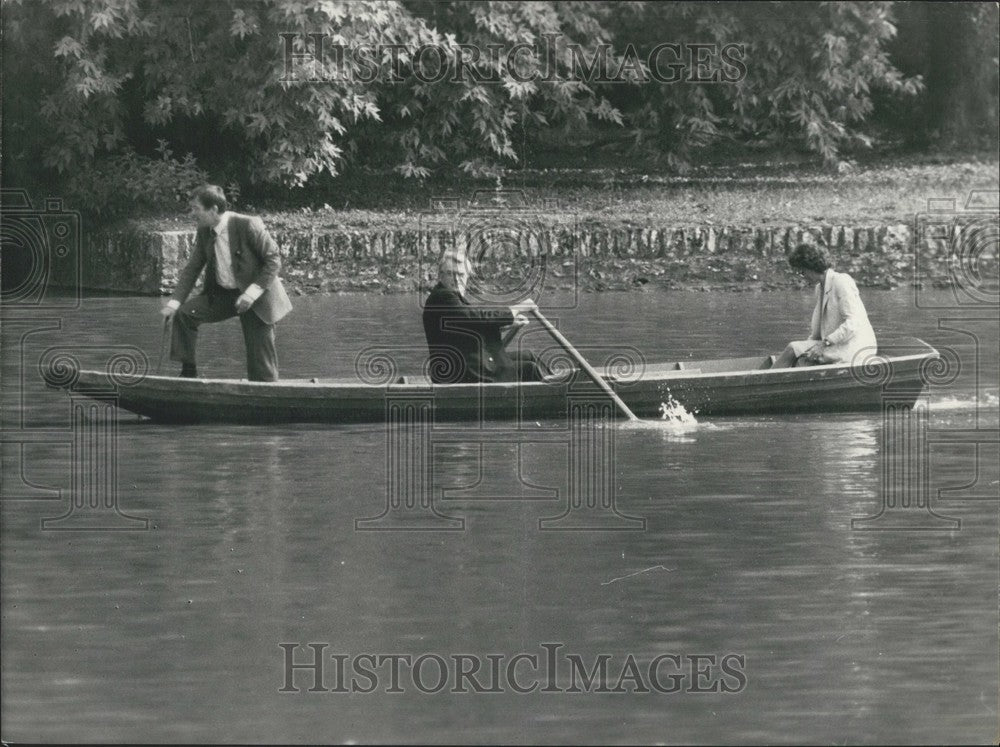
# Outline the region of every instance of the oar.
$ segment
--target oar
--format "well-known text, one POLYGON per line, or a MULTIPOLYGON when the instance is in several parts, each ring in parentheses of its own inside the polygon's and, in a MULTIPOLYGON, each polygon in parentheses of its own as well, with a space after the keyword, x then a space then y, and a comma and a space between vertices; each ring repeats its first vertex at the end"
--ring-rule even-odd
POLYGON ((171 317, 165 317, 164 319, 163 330, 161 338, 161 343, 158 362, 156 372, 159 376, 161 372, 169 338, 171 317))
POLYGON ((535 305, 530 311, 543 326, 589 376, 614 402, 630 421, 638 421, 639 419, 616 393, 612 388, 584 358, 576 349, 544 316, 535 305))
POLYGON ((506 332, 502 338, 501 343, 501 347, 505 349, 521 329, 521 325, 514 325, 506 332))

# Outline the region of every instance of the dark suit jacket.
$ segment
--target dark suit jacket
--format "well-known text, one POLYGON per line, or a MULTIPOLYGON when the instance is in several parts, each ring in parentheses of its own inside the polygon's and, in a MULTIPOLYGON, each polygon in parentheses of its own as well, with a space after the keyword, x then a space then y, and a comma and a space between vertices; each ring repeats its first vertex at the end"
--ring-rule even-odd
POLYGON ((507 373, 513 369, 514 363, 503 347, 501 329, 513 323, 513 316, 506 307, 477 307, 471 305, 455 291, 438 282, 427 298, 423 314, 423 324, 430 355, 430 376, 434 383, 492 382, 504 379, 507 373))
MULTIPOLYGON (((265 290, 251 308, 266 324, 274 324, 293 308, 278 276, 281 266, 279 250, 260 218, 231 213, 228 222, 228 234, 233 273, 240 291, 245 291, 248 286, 255 283, 265 290)), ((203 269, 207 267, 204 288, 204 293, 211 294, 219 289, 215 268, 214 232, 210 229, 198 229, 193 253, 180 273, 172 299, 182 303, 187 299, 203 269)))

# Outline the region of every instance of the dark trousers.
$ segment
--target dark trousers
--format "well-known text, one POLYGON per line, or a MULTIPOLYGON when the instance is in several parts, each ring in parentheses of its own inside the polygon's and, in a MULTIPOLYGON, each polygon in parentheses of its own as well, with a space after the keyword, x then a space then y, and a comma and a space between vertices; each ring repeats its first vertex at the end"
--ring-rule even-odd
POLYGON ((497 381, 519 381, 524 382, 541 381, 552 372, 531 350, 510 351, 508 354, 512 362, 512 366, 503 372, 497 381))
MULTIPOLYGON (((202 294, 188 300, 175 312, 173 320, 170 358, 181 363, 195 365, 198 328, 201 324, 223 321, 237 315, 235 302, 241 293, 238 289, 223 289, 209 294, 202 294)), ((248 377, 249 381, 278 381, 278 362, 275 347, 274 325, 264 323, 252 308, 239 315, 245 343, 248 377)))

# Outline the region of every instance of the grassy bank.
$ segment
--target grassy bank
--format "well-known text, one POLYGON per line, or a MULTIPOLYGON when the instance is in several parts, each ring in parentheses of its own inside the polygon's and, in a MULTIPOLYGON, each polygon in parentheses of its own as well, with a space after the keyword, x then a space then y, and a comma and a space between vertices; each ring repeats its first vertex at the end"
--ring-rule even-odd
MULTIPOLYGON (((594 290, 631 289, 769 290, 801 283, 784 261, 785 252, 800 240, 827 247, 836 266, 867 287, 889 288, 912 283, 936 285, 950 282, 954 248, 914 230, 915 216, 927 212, 929 199, 953 199, 960 210, 974 191, 995 204, 1000 185, 996 154, 955 160, 923 157, 880 158, 833 173, 810 161, 759 159, 744 162, 704 164, 681 176, 589 163, 577 168, 564 165, 509 173, 500 183, 466 180, 417 184, 375 174, 332 183, 327 191, 317 188, 235 204, 235 210, 261 215, 284 252, 283 276, 293 293, 360 292, 388 293, 421 290, 433 281, 433 260, 447 243, 454 244, 475 227, 475 212, 430 211, 433 197, 456 197, 461 208, 512 206, 515 221, 530 210, 530 234, 552 249, 545 288, 594 290)), ((137 217, 131 227, 150 240, 140 240, 149 268, 137 278, 136 243, 129 230, 94 245, 92 276, 99 280, 121 270, 116 287, 169 288, 194 236, 189 215, 137 217)), ((489 269, 498 277, 514 277, 525 270, 525 252, 500 248, 503 239, 494 239, 497 266, 489 269)), ((491 217, 483 225, 519 225, 491 217)), ((981 270, 989 275, 992 259, 984 255, 981 270)))
MULTIPOLYGON (((955 161, 923 157, 877 159, 839 173, 830 173, 814 163, 770 160, 698 166, 683 176, 644 172, 634 167, 525 169, 511 172, 500 182, 508 202, 540 213, 540 218, 552 224, 597 222, 636 226, 670 224, 761 227, 787 225, 833 226, 909 222, 915 214, 925 211, 930 198, 953 197, 962 206, 971 190, 998 191, 998 159, 987 154, 955 161)), ((287 229, 304 228, 407 229, 420 227, 434 197, 457 197, 463 206, 476 196, 480 205, 491 205, 496 182, 467 180, 413 184, 375 174, 331 183, 327 189, 314 189, 234 206, 238 210, 262 215, 270 226, 287 229)), ((176 230, 190 227, 190 219, 183 215, 150 216, 142 221, 145 228, 176 230)))

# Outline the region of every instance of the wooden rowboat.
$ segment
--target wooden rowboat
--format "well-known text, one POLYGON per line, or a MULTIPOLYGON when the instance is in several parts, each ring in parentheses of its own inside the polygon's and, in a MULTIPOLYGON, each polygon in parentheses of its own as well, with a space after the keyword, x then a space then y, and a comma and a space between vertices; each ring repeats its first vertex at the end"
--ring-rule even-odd
MULTIPOLYGON (((566 418, 569 404, 607 399, 595 383, 573 371, 548 382, 434 385, 425 377, 396 377, 389 381, 376 380, 288 379, 277 382, 254 382, 232 379, 186 379, 168 376, 87 370, 42 371, 50 386, 113 401, 120 407, 159 422, 179 423, 385 422, 394 403, 431 407, 435 421, 541 419, 566 418)), ((850 411, 880 409, 889 391, 895 404, 915 401, 923 388, 929 370, 944 363, 937 350, 917 338, 904 338, 880 347, 878 353, 860 354, 853 365, 835 364, 799 368, 773 369, 774 356, 647 364, 624 374, 613 366, 597 370, 639 417, 659 418, 661 403, 674 400, 696 415, 850 411)))

